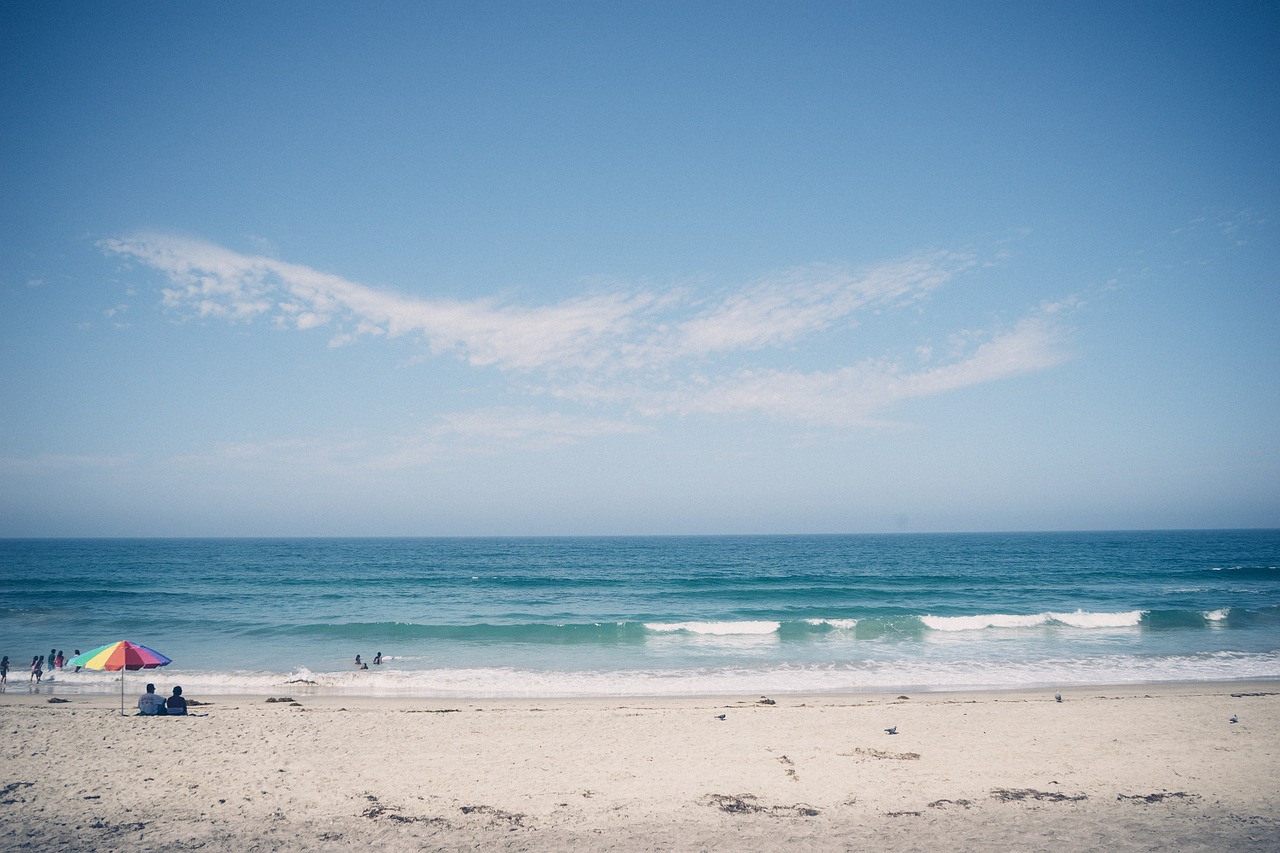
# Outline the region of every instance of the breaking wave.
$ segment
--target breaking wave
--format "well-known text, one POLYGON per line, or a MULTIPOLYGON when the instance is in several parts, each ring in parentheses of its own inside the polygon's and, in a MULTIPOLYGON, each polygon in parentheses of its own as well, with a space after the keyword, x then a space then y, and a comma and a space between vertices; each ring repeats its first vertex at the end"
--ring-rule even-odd
POLYGON ((1252 626, 1262 623, 1280 623, 1280 611, 1273 609, 1216 608, 1200 610, 1046 611, 1028 614, 1002 613, 958 615, 899 614, 846 617, 786 619, 609 621, 574 623, 537 622, 502 624, 485 623, 448 625, 398 622, 311 623, 298 625, 257 626, 244 634, 256 636, 290 636, 299 638, 394 643, 404 641, 451 641, 467 643, 576 644, 642 644, 656 637, 698 639, 767 637, 795 641, 818 638, 840 638, 921 637, 933 632, 953 634, 999 630, 1169 630, 1187 628, 1252 626))

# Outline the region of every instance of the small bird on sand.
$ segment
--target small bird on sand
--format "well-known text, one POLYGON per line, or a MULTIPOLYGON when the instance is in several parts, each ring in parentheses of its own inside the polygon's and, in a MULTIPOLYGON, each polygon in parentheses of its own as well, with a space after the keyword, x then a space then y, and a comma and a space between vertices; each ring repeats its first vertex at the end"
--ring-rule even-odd
POLYGON ((1063 701, 1062 697, 1060 693, 1056 693, 1055 696, 1055 701, 1059 703, 1063 701))
POLYGON ((885 733, 892 735, 897 735, 897 727, 895 726, 885 729, 885 733))
POLYGON ((1236 715, 1232 715, 1229 721, 1231 723, 1238 723, 1238 718, 1236 715))
POLYGON ((716 715, 716 719, 721 720, 725 720, 726 718, 726 714, 719 714, 721 715, 716 715))

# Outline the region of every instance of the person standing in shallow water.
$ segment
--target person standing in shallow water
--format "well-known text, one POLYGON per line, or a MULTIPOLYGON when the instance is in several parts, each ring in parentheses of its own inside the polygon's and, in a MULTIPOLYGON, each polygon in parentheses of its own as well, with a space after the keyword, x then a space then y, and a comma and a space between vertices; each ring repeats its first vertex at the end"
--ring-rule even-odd
POLYGON ((42 658, 38 655, 33 657, 33 660, 30 667, 31 671, 31 675, 30 680, 35 682, 38 686, 43 675, 42 666, 42 658))
MULTIPOLYGON (((72 657, 77 657, 81 654, 79 649, 75 649, 72 657)), ((76 666, 74 672, 79 672, 83 668, 80 666, 76 666)))
POLYGON ((52 674, 55 669, 55 664, 57 657, 56 649, 51 649, 47 659, 47 665, 46 669, 52 674))
POLYGON ((9 658, 6 654, 1 661, 0 659, 0 686, 7 684, 7 677, 10 666, 9 658))

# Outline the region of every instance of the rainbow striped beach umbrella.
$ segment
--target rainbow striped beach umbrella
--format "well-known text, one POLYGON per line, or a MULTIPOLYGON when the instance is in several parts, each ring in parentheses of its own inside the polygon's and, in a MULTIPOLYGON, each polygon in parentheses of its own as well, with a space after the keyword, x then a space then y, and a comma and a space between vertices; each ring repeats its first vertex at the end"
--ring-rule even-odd
POLYGON ((124 674, 126 670, 152 669, 170 664, 171 659, 148 647, 125 640, 111 643, 73 657, 67 664, 73 666, 79 666, 89 669, 121 672, 121 714, 124 715, 124 674))

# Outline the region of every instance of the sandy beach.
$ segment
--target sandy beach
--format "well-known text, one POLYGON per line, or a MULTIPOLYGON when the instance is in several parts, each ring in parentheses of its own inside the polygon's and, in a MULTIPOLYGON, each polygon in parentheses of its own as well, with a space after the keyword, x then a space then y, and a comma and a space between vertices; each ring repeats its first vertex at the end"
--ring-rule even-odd
POLYGON ((1280 842, 1280 682, 1076 688, 1055 699, 1053 691, 743 698, 456 701, 289 696, 198 697, 189 718, 155 719, 119 715, 118 697, 29 695, 14 683, 0 700, 4 756, 0 792, 0 850, 160 850, 187 848, 266 850, 410 849, 823 850, 887 849, 894 850, 1278 850, 1280 842))

